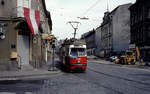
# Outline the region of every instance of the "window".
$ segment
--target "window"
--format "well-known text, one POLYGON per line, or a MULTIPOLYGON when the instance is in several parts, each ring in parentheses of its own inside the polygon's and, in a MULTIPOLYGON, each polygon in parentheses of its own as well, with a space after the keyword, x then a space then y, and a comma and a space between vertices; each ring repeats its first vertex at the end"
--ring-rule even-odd
POLYGON ((86 52, 84 48, 71 48, 71 50, 70 55, 73 56, 85 56, 86 54, 86 52))
POLYGON ((5 31, 1 26, 0 28, 0 39, 4 39, 5 37, 5 31))
POLYGON ((3 30, 1 26, 0 28, 0 35, 4 34, 3 33, 3 30))
POLYGON ((148 8, 148 18, 150 18, 150 8, 148 8))

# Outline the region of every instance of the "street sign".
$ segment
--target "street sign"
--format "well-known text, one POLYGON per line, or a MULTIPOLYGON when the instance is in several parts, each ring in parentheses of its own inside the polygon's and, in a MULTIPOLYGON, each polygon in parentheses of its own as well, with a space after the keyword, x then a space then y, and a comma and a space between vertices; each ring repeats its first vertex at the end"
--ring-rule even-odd
POLYGON ((134 44, 130 44, 129 47, 129 49, 135 49, 136 47, 136 45, 134 44))

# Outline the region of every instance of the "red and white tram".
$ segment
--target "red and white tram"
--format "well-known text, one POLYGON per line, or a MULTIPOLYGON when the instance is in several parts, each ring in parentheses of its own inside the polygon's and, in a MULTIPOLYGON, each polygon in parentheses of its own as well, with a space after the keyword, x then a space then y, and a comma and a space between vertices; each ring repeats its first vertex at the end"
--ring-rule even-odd
POLYGON ((65 68, 70 71, 81 70, 83 72, 86 70, 87 66, 87 56, 86 49, 86 45, 83 45, 79 44, 77 45, 68 45, 64 46, 61 50, 62 50, 61 56, 61 60, 65 68))

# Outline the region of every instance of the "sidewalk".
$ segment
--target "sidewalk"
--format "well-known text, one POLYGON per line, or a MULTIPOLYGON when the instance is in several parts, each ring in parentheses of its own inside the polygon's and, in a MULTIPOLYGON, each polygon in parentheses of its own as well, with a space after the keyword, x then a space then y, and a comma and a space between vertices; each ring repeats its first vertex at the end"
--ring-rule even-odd
POLYGON ((87 57, 88 61, 96 62, 97 63, 110 64, 116 64, 113 62, 107 61, 105 60, 92 55, 93 56, 89 56, 87 57))
POLYGON ((34 69, 35 70, 26 71, 28 70, 22 71, 13 71, 7 72, 9 71, 0 72, 0 80, 18 80, 28 78, 35 78, 39 77, 46 76, 53 74, 59 73, 61 71, 48 71, 44 70, 34 69))
POLYGON ((28 65, 24 65, 21 70, 15 71, 1 71, 0 74, 0 81, 5 80, 18 80, 30 78, 36 78, 48 76, 54 74, 60 73, 60 70, 50 71, 49 72, 50 66, 50 62, 49 64, 50 60, 48 63, 41 68, 39 69, 35 69, 28 65))
POLYGON ((88 61, 93 62, 104 64, 115 65, 119 65, 117 66, 124 67, 133 68, 142 69, 150 71, 150 66, 145 66, 145 63, 140 64, 139 62, 135 62, 137 63, 134 65, 129 64, 129 65, 116 64, 113 62, 107 61, 103 59, 99 58, 95 56, 89 56, 88 59, 88 61))

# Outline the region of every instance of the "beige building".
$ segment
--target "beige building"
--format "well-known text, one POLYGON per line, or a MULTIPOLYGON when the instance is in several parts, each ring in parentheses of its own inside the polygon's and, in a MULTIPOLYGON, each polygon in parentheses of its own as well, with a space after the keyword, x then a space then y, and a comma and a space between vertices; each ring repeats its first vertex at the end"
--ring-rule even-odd
POLYGON ((47 55, 49 47, 49 42, 51 38, 52 23, 50 14, 51 13, 46 10, 45 0, 0 0, 0 49, 0 70, 16 70, 20 69, 24 65, 31 65, 36 68, 40 67, 47 62, 47 55))

